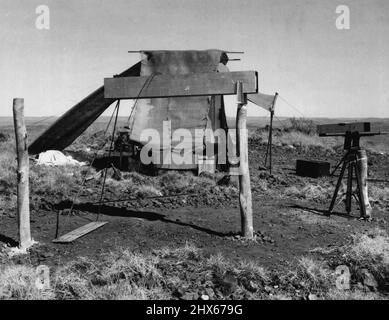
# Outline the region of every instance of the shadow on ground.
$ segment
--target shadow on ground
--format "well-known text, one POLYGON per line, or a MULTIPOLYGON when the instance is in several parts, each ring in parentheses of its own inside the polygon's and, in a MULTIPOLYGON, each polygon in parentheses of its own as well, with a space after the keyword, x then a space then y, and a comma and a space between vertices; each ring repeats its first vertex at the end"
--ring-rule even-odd
MULTIPOLYGON (((211 229, 199 226, 194 224, 170 219, 165 215, 159 213, 148 211, 142 211, 130 210, 124 207, 116 207, 103 204, 102 203, 101 208, 98 204, 90 203, 83 203, 79 204, 75 204, 73 208, 74 211, 78 211, 109 216, 117 217, 132 218, 137 218, 146 220, 151 221, 158 221, 191 228, 195 230, 219 237, 230 237, 238 234, 229 232, 224 233, 216 231, 211 229)), ((56 209, 61 210, 71 209, 71 201, 62 202, 56 205, 56 209)))

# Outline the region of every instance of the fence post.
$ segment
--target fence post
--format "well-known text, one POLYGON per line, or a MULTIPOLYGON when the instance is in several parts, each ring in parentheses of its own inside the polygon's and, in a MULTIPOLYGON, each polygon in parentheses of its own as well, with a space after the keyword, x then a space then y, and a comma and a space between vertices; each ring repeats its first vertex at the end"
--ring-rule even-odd
POLYGON ((243 93, 243 82, 237 82, 237 108, 236 129, 237 151, 237 155, 239 158, 240 167, 239 165, 239 197, 241 220, 242 236, 246 238, 253 238, 253 227, 252 204, 252 200, 248 158, 248 145, 247 122, 247 99, 246 94, 243 93))
POLYGON ((33 240, 31 239, 30 224, 29 192, 29 161, 28 152, 27 133, 24 118, 24 99, 20 98, 15 98, 13 101, 13 110, 16 145, 18 167, 17 170, 17 212, 19 236, 19 249, 24 251, 33 244, 33 240))

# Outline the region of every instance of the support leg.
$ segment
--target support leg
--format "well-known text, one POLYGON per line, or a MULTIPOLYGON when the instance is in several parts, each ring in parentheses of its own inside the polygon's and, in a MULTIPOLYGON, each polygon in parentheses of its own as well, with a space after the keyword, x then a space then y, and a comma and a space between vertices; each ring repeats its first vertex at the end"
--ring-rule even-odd
POLYGON ((343 161, 343 163, 340 175, 339 176, 335 189, 330 206, 328 212, 328 214, 331 214, 333 210, 336 200, 341 183, 342 180, 344 175, 345 170, 348 164, 347 159, 343 161))
POLYGON ((272 141, 273 123, 273 119, 274 113, 272 110, 271 115, 270 129, 269 138, 269 156, 270 164, 269 171, 270 169, 270 174, 272 174, 272 141))
POLYGON ((331 172, 330 176, 333 176, 339 167, 345 160, 348 154, 349 153, 346 153, 335 167, 333 171, 331 172))
POLYGON ((357 185, 357 195, 358 197, 360 210, 361 218, 365 219, 368 218, 366 214, 366 208, 365 203, 363 198, 362 189, 362 184, 360 174, 358 171, 357 165, 355 161, 353 164, 355 166, 357 185))
POLYGON ((366 218, 370 218, 372 209, 369 201, 368 192, 367 174, 368 166, 366 151, 364 150, 358 150, 356 156, 356 174, 359 176, 360 180, 361 195, 363 202, 365 210, 366 218))

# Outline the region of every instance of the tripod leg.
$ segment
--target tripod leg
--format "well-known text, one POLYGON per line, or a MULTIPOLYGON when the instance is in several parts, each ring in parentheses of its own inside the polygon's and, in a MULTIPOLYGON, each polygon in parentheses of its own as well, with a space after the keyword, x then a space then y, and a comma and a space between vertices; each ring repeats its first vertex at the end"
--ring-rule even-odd
POLYGON ((352 189, 353 169, 353 165, 349 165, 348 168, 347 186, 346 199, 346 211, 349 215, 351 211, 351 207, 352 189))
POLYGON ((334 170, 333 169, 332 173, 330 173, 330 176, 333 176, 341 164, 345 161, 346 157, 348 154, 349 153, 346 153, 339 162, 336 166, 334 170))
POLYGON ((331 214, 333 210, 336 200, 341 183, 342 179, 343 179, 344 173, 348 163, 345 159, 343 162, 343 163, 340 175, 339 176, 332 199, 328 212, 328 214, 331 214))

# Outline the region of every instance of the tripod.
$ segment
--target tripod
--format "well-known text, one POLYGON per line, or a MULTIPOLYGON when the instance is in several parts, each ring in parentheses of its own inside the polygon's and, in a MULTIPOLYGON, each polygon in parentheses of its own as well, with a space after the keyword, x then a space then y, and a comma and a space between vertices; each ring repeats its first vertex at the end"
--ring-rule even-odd
POLYGON ((368 220, 371 218, 371 208, 368 197, 367 182, 367 169, 368 165, 366 151, 360 148, 360 137, 388 134, 385 132, 374 132, 370 131, 370 123, 366 122, 344 123, 334 124, 318 125, 318 132, 320 137, 337 137, 342 136, 345 138, 344 143, 344 149, 346 152, 331 174, 331 177, 340 166, 342 167, 336 186, 327 215, 330 215, 333 211, 340 187, 346 170, 348 171, 347 179, 346 202, 346 210, 349 215, 351 211, 351 202, 353 195, 358 202, 362 220, 363 219, 368 220), (354 193, 352 184, 354 174, 357 182, 356 190, 354 193))
POLYGON ((360 148, 360 136, 375 135, 378 133, 363 133, 356 131, 352 132, 348 130, 344 135, 345 138, 344 145, 345 154, 334 170, 331 175, 334 174, 338 167, 342 165, 341 171, 338 179, 332 199, 328 212, 329 216, 333 211, 338 194, 346 169, 348 172, 347 177, 346 202, 346 212, 350 215, 351 209, 351 202, 353 195, 359 204, 361 218, 366 219, 370 219, 370 213, 371 209, 367 193, 367 160, 366 151, 360 148), (356 191, 353 193, 353 178, 354 174, 357 182, 356 191))
POLYGON ((369 218, 367 214, 366 207, 365 199, 363 193, 363 185, 361 171, 360 167, 357 162, 361 161, 364 157, 366 160, 366 155, 365 150, 358 149, 354 148, 350 148, 343 157, 338 166, 342 165, 341 171, 337 182, 330 206, 328 214, 331 214, 334 208, 335 204, 342 181, 346 170, 348 171, 347 178, 346 203, 346 211, 349 215, 351 211, 351 204, 352 196, 356 197, 357 202, 358 200, 360 211, 361 217, 365 219, 369 218), (357 182, 356 193, 353 192, 353 179, 354 173, 357 182))

